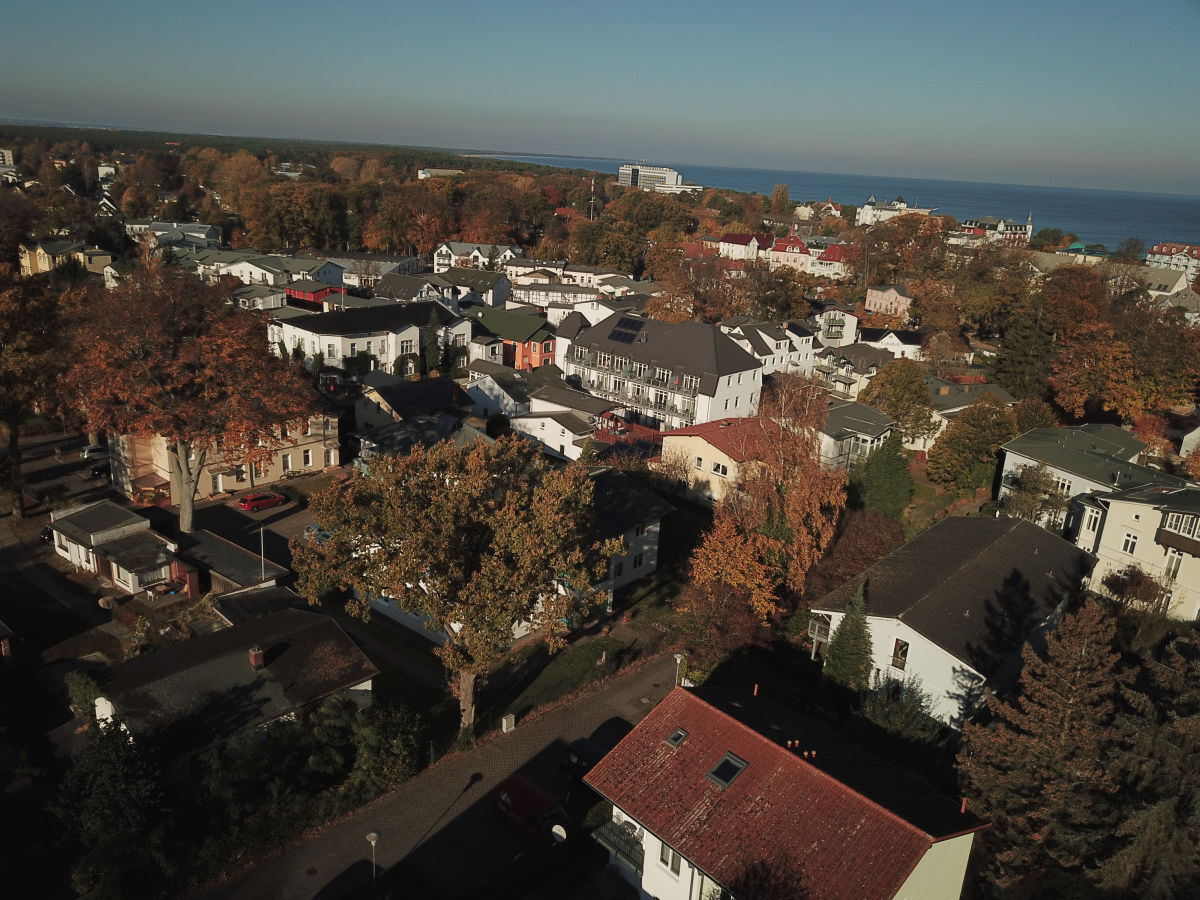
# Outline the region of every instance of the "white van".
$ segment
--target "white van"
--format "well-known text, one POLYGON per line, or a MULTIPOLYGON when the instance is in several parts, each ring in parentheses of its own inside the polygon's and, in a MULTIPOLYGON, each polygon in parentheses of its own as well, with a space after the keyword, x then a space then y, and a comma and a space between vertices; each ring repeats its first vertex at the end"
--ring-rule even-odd
POLYGON ((84 460, 100 460, 109 459, 110 455, 107 447, 96 445, 90 445, 83 448, 80 452, 80 458, 84 460))

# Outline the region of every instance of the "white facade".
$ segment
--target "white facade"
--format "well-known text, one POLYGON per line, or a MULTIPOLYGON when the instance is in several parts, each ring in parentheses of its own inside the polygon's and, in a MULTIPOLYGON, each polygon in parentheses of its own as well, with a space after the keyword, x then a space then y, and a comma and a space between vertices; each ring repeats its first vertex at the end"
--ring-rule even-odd
MULTIPOLYGON (((268 327, 271 350, 277 355, 280 341, 290 353, 297 349, 304 354, 304 366, 311 368, 316 354, 323 354, 324 365, 341 366, 346 358, 352 358, 362 352, 375 356, 381 367, 390 371, 394 361, 405 356, 422 353, 422 334, 429 326, 401 325, 390 331, 382 329, 354 334, 325 334, 313 330, 314 326, 305 324, 310 317, 301 316, 294 319, 276 320, 271 322, 268 327)), ((466 347, 471 338, 471 326, 469 320, 457 319, 440 328, 440 341, 443 346, 466 347)))
POLYGON ((594 431, 594 426, 585 419, 569 413, 553 412, 530 412, 510 417, 510 424, 513 430, 541 443, 546 453, 557 458, 573 461, 578 459, 582 451, 582 444, 594 431))
POLYGON ((902 196, 897 197, 892 203, 878 203, 874 196, 870 196, 866 202, 858 208, 856 222, 856 226, 869 226, 879 224, 901 215, 910 214, 930 215, 935 209, 909 206, 902 196))
POLYGON ((639 187, 645 190, 653 191, 662 188, 681 188, 683 180, 681 174, 677 171, 668 167, 637 164, 624 164, 619 167, 618 174, 618 184, 628 187, 639 187))
POLYGON ((435 249, 433 257, 433 272, 439 274, 453 267, 459 267, 485 269, 494 260, 498 266, 523 254, 523 250, 517 246, 481 244, 462 242, 444 242, 435 249))

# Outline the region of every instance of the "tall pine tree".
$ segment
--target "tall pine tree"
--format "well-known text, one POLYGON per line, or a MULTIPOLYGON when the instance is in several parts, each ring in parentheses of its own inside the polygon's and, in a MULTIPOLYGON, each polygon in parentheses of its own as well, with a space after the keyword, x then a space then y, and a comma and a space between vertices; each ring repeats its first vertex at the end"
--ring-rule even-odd
POLYGON ((1023 652, 1024 667, 1016 697, 1011 703, 990 695, 987 704, 995 719, 990 725, 966 724, 959 765, 966 792, 978 813, 993 823, 983 840, 990 853, 990 875, 1000 887, 1014 889, 1017 896, 1095 896, 1094 888, 1084 889, 1110 841, 1115 817, 1116 782, 1107 768, 1117 740, 1114 722, 1120 674, 1114 644, 1115 626, 1098 603, 1088 603, 1047 636, 1044 655, 1027 645, 1023 652))
POLYGON ((1051 363, 1056 353, 1055 336, 1042 309, 1038 306, 1015 314, 1004 333, 1002 349, 995 364, 994 379, 1019 399, 1047 399, 1050 394, 1049 380, 1051 363))
POLYGON ((835 682, 855 691, 866 691, 870 686, 873 667, 872 657, 873 649, 869 626, 866 618, 864 589, 860 586, 847 608, 825 651, 825 675, 835 682))

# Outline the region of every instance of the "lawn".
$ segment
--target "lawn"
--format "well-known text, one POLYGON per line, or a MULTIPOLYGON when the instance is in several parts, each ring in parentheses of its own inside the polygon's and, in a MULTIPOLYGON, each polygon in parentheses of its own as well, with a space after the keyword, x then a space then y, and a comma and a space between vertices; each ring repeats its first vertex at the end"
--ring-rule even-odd
POLYGON ((566 648, 553 657, 507 706, 504 712, 513 712, 519 719, 532 711, 574 692, 591 682, 613 672, 640 654, 640 648, 609 636, 602 636, 581 641, 566 648))

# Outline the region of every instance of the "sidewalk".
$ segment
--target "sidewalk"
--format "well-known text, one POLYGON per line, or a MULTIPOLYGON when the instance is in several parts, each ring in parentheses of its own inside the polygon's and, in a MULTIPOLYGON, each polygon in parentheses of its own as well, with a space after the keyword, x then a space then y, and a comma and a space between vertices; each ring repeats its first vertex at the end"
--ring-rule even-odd
MULTIPOLYGON (((524 836, 502 820, 492 805, 492 793, 499 782, 519 769, 562 799, 564 791, 557 769, 567 743, 592 734, 600 725, 615 717, 636 725, 671 688, 676 664, 669 654, 565 706, 549 712, 507 735, 498 735, 469 753, 446 760, 313 838, 247 870, 229 882, 209 889, 203 897, 272 900, 309 898, 357 863, 369 879, 370 848, 365 835, 377 832, 376 861, 382 871, 405 861, 430 883, 450 897, 485 895, 489 879, 527 846, 524 836)), ((355 884, 339 882, 340 889, 353 890, 355 884)), ((321 898, 345 895, 329 890, 321 898)))
POLYGON ((0 518, 0 550, 10 568, 39 590, 92 626, 105 625, 112 621, 111 613, 100 608, 95 599, 82 596, 64 584, 62 575, 37 562, 13 530, 11 517, 0 518))

